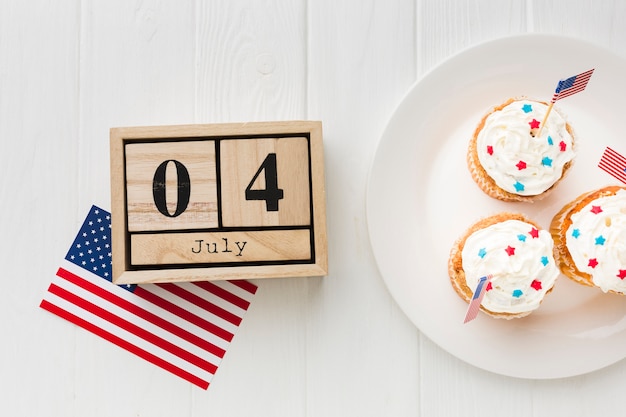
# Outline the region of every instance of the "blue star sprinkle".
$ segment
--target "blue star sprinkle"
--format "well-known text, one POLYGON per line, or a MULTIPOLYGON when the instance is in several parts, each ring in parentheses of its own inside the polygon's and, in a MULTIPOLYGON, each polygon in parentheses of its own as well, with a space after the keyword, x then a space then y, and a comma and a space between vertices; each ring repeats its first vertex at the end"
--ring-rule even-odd
POLYGON ((577 238, 580 236, 580 230, 578 229, 574 229, 572 232, 572 237, 577 238))
POLYGON ((606 239, 601 235, 595 238, 595 244, 598 245, 604 245, 606 239))
POLYGON ((548 157, 544 157, 541 162, 543 166, 546 166, 551 167, 552 165, 553 160, 552 159, 548 157))
POLYGON ((486 254, 487 253, 485 248, 481 248, 478 253, 478 256, 483 259, 486 254))
POLYGON ((553 140, 550 135, 549 137, 548 135, 547 139, 548 145, 552 146, 553 144, 553 140))
POLYGON ((514 184, 515 191, 516 190, 518 192, 524 191, 525 188, 523 184, 518 181, 514 184))
POLYGON ((518 298, 522 296, 523 294, 523 292, 519 289, 517 289, 513 291, 512 294, 513 297, 518 298))
POLYGON ((526 236, 524 234, 520 234, 518 235, 517 236, 518 240, 524 242, 526 241, 526 236))
POLYGON ((545 266, 549 263, 548 258, 547 256, 542 256, 541 259, 541 263, 545 266))
POLYGON ((532 106, 529 104, 524 104, 522 108, 522 110, 526 113, 528 113, 532 111, 532 106))

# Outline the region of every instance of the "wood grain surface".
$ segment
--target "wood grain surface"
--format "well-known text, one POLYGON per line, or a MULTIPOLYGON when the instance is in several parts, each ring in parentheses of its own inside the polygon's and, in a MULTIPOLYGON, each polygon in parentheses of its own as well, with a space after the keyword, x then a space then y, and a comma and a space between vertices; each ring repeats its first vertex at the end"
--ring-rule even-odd
POLYGON ((366 224, 365 193, 370 165, 385 124, 412 84, 453 54, 487 40, 529 32, 561 34, 590 41, 626 58, 626 1, 561 0, 413 0, 379 1, 191 0, 33 1, 0 0, 0 224, 5 291, 0 306, 0 375, 0 414, 10 416, 305 416, 528 417, 624 415, 622 396, 625 361, 583 376, 552 380, 525 380, 496 375, 474 368, 439 348, 415 328, 388 293, 374 261, 366 224), (208 391, 202 391, 117 347, 38 308, 39 302, 91 204, 111 207, 109 169, 109 131, 110 127, 264 121, 323 120, 329 271, 328 277, 256 280, 259 289, 208 391))

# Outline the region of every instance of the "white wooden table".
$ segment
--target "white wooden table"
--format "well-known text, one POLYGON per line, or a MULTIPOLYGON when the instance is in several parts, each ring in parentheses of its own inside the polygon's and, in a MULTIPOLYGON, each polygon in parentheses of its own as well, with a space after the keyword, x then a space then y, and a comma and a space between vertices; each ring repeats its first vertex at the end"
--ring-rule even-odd
POLYGON ((626 1, 517 0, 279 1, 155 1, 33 1, 0 0, 0 225, 4 290, 0 310, 0 414, 10 416, 481 416, 623 416, 624 361, 584 376, 552 380, 516 379, 479 370, 445 352, 417 330, 392 299, 376 267, 366 225, 365 199, 368 171, 385 124, 410 86, 430 69, 458 51, 490 39, 529 32, 566 34, 588 40, 626 57, 626 1), (323 120, 324 127, 330 274, 324 278, 258 280, 259 291, 207 392, 202 390, 37 307, 91 203, 110 208, 108 130, 114 126, 278 120, 323 120))

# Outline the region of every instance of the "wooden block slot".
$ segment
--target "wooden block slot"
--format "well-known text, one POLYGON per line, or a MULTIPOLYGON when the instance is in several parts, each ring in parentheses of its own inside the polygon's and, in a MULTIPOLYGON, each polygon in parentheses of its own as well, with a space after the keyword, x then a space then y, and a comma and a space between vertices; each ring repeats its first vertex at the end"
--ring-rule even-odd
POLYGON ((321 122, 267 122, 255 123, 116 128, 111 129, 112 248, 113 256, 113 282, 118 283, 135 283, 325 275, 327 271, 327 249, 322 136, 321 122))
POLYGON ((311 261, 310 231, 306 229, 299 230, 270 230, 239 232, 224 232, 212 233, 208 232, 161 234, 139 234, 131 235, 132 257, 131 261, 133 265, 153 265, 172 266, 184 264, 207 265, 256 264, 260 262, 289 261, 311 261))
POLYGON ((154 230, 168 230, 217 227, 217 189, 214 141, 194 141, 190 142, 173 142, 131 143, 125 145, 126 189, 128 228, 130 232, 154 230), (184 211, 180 215, 175 216, 179 200, 177 194, 179 187, 178 165, 186 168, 189 178, 193 179, 193 191, 184 211), (162 173, 165 180, 163 189, 166 204, 162 207, 170 217, 161 212, 155 203, 154 184, 157 173, 162 173))

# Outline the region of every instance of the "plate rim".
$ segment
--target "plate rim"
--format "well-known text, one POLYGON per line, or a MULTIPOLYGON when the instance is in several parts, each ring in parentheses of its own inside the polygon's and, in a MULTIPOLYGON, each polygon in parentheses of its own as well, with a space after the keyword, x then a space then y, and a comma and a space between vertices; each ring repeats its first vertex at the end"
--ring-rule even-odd
POLYGON ((626 59, 607 48, 587 40, 574 37, 555 34, 535 33, 524 33, 505 36, 487 40, 468 46, 452 54, 434 66, 414 81, 401 98, 391 114, 380 135, 373 154, 367 176, 365 195, 366 226, 372 252, 376 267, 388 291, 401 310, 419 331, 426 336, 441 349, 463 361, 477 368, 501 375, 524 379, 550 379, 576 376, 592 372, 613 364, 623 359, 626 355, 599 366, 588 369, 553 375, 549 374, 518 374, 481 366, 451 352, 430 334, 422 328, 406 309, 404 304, 398 300, 399 297, 385 272, 386 268, 382 265, 377 252, 376 236, 372 235, 373 224, 372 213, 373 199, 372 184, 379 153, 389 131, 399 116, 400 111, 406 104, 419 86, 444 67, 480 48, 489 47, 495 47, 499 44, 504 44, 517 41, 525 41, 536 42, 540 41, 556 43, 561 42, 581 44, 613 59, 617 59, 626 65, 626 59))

